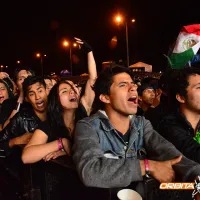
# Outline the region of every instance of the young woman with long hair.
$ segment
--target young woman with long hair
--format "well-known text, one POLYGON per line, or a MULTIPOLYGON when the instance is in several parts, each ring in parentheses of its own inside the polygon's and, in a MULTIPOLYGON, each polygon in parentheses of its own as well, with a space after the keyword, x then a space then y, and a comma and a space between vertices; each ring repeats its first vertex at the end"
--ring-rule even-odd
POLYGON ((87 53, 88 59, 88 72, 89 76, 87 81, 83 95, 80 98, 80 90, 72 81, 66 80, 61 81, 54 86, 49 93, 48 102, 47 117, 47 121, 41 124, 39 128, 35 131, 30 141, 26 146, 23 151, 22 156, 22 161, 25 163, 33 163, 43 159, 46 161, 53 159, 66 154, 70 155, 70 151, 71 145, 73 138, 73 134, 76 121, 83 117, 89 116, 91 111, 92 106, 95 95, 92 87, 94 85, 97 75, 96 66, 92 50, 90 46, 86 42, 79 40, 81 39, 76 38, 76 42, 80 44, 87 53))

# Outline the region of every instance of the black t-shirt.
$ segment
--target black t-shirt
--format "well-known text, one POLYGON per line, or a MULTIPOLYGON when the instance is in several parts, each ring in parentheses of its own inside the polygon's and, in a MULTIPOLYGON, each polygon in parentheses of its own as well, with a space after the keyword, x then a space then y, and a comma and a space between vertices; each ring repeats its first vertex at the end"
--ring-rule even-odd
POLYGON ((67 133, 68 135, 67 131, 65 136, 64 132, 66 131, 62 131, 60 130, 56 131, 56 134, 55 133, 54 129, 53 131, 52 128, 47 120, 45 121, 40 123, 38 127, 38 129, 44 132, 48 137, 48 142, 50 142, 56 140, 61 137, 64 138, 64 137, 67 138, 67 133))
MULTIPOLYGON (((58 127, 55 131, 51 126, 48 121, 47 119, 46 121, 41 123, 38 128, 39 129, 43 131, 48 137, 48 142, 50 142, 56 140, 61 137, 62 138, 67 138, 71 140, 70 136, 69 131, 66 127, 58 127)), ((79 104, 79 106, 76 111, 75 116, 75 123, 77 123, 77 121, 82 119, 86 117, 88 117, 87 114, 87 113, 83 105, 81 104, 79 104)))
POLYGON ((127 132, 124 134, 123 134, 117 130, 116 129, 117 132, 127 145, 128 145, 130 136, 130 127, 127 132))

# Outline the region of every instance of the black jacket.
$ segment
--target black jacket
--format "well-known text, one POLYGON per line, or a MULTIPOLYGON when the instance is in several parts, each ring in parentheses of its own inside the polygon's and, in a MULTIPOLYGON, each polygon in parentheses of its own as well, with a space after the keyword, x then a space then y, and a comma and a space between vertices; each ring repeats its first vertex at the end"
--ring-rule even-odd
POLYGON ((183 115, 179 112, 175 113, 177 114, 170 115, 165 117, 159 124, 157 130, 160 134, 173 144, 174 144, 177 149, 181 152, 183 153, 183 155, 190 159, 199 163, 200 163, 200 144, 197 143, 193 138, 195 135, 194 130, 191 125, 183 115))
MULTIPOLYGON (((0 124, 2 124, 3 125, 7 119, 8 119, 12 112, 16 107, 17 102, 18 98, 18 96, 13 97, 15 98, 10 98, 5 100, 2 105, 1 107, 0 120, 0 124)), ((28 109, 32 109, 32 107, 29 102, 24 101, 23 102, 20 107, 20 111, 28 109)))
POLYGON ((27 109, 17 113, 10 121, 10 122, 0 133, 0 149, 5 151, 6 155, 10 153, 9 143, 10 139, 15 138, 24 134, 25 133, 33 133, 38 126, 41 121, 40 120, 35 114, 32 109, 27 109))

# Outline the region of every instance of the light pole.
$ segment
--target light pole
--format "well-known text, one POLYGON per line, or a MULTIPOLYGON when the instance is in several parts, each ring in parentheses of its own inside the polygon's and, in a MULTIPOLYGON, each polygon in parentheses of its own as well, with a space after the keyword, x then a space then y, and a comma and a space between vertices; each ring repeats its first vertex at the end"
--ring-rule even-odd
POLYGON ((1 73, 2 71, 4 66, 2 65, 0 66, 1 68, 1 73))
POLYGON ((7 70, 8 66, 5 66, 1 65, 0 67, 1 69, 1 73, 3 70, 3 68, 6 68, 7 70))
MULTIPOLYGON (((72 44, 71 44, 66 40, 63 41, 63 46, 65 47, 69 47, 69 53, 70 61, 70 65, 71 77, 73 75, 72 64, 72 44)), ((73 47, 77 47, 77 44, 75 43, 73 43, 73 47)))
MULTIPOLYGON (((123 23, 123 20, 125 24, 126 38, 126 53, 127 61, 127 65, 129 68, 129 43, 128 28, 128 24, 126 19, 124 19, 119 15, 115 17, 115 20, 118 24, 123 23)), ((131 22, 134 23, 135 21, 135 19, 132 19, 131 22)))
POLYGON ((43 57, 46 57, 46 54, 42 55, 40 53, 36 53, 36 57, 39 58, 40 58, 40 62, 42 74, 42 76, 44 76, 44 72, 43 61, 43 57))

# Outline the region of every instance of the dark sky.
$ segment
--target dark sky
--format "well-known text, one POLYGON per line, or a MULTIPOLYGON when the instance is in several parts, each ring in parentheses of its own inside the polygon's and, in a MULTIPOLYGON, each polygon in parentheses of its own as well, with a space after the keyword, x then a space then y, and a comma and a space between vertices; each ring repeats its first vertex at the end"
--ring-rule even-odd
MULTIPOLYGON (((0 10, 0 23, 1 27, 0 36, 0 64, 9 66, 8 70, 11 74, 16 66, 16 61, 20 60, 22 65, 30 67, 40 73, 40 61, 34 57, 36 52, 42 52, 48 56, 44 59, 45 72, 54 71, 59 72, 63 69, 69 69, 69 51, 65 49, 61 46, 61 42, 64 38, 71 39, 75 36, 79 37, 87 41, 93 48, 99 71, 100 70, 102 61, 126 59, 125 32, 125 27, 114 24, 113 17, 115 13, 127 14, 127 19, 136 18, 135 24, 128 23, 129 31, 130 63, 134 63, 138 61, 142 61, 153 65, 153 71, 165 70, 166 60, 163 54, 167 54, 169 46, 176 38, 182 26, 191 24, 200 23, 200 1, 188 1, 184 3, 183 1, 171 0, 165 1, 159 0, 123 0, 91 1, 87 0, 59 1, 33 1, 12 1, 8 0, 1 3, 0 10), (118 40, 118 46, 114 49, 109 48, 109 42, 113 36, 117 36, 118 40)), ((87 71, 85 54, 79 50, 74 49, 73 52, 82 61, 78 64, 74 64, 73 68, 76 75, 87 71)))

